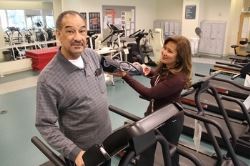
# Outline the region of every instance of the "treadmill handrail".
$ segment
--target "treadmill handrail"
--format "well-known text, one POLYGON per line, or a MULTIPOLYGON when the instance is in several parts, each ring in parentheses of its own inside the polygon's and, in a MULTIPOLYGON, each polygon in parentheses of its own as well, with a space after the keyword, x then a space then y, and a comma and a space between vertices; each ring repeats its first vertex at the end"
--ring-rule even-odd
POLYGON ((215 62, 216 64, 227 65, 232 67, 241 68, 244 66, 242 65, 235 64, 229 63, 219 62, 215 62))
MULTIPOLYGON (((141 118, 135 115, 121 109, 117 107, 110 105, 109 107, 110 111, 111 111, 120 115, 128 119, 133 121, 137 121, 141 119, 141 118)), ((201 162, 193 155, 190 154, 181 150, 177 148, 177 152, 181 155, 189 159, 197 166, 202 166, 201 162)), ((177 103, 174 103, 170 105, 174 105, 178 110, 183 110, 181 106, 177 103)), ((135 153, 131 154, 127 154, 130 156, 134 156, 135 153)), ((121 162, 124 163, 124 161, 121 162)), ((156 112, 158 112, 157 110, 156 112)), ((165 112, 167 112, 166 110, 165 112)), ((157 133, 159 133, 158 131, 157 133)))
POLYGON ((220 65, 216 65, 215 63, 214 67, 221 68, 219 69, 231 70, 235 72, 240 72, 240 68, 227 66, 220 65))
MULTIPOLYGON (((228 83, 239 88, 250 92, 250 88, 236 83, 230 80, 219 78, 215 77, 211 78, 214 80, 221 81, 227 83, 228 83)), ((195 72, 195 76, 204 77, 205 77, 207 76, 202 74, 196 73, 195 72)))
POLYGON ((193 93, 199 88, 204 85, 201 84, 205 84, 204 83, 209 81, 209 80, 214 78, 216 76, 222 72, 220 71, 215 71, 217 72, 213 72, 213 74, 208 76, 203 76, 205 77, 200 80, 192 84, 190 89, 185 92, 181 94, 181 97, 184 97, 189 95, 193 93))
POLYGON ((141 119, 142 118, 135 115, 121 109, 112 105, 109 105, 109 110, 113 112, 126 118, 133 121, 137 121, 141 119))
MULTIPOLYGON (((219 72, 215 72, 217 73, 202 79, 206 81, 200 81, 193 87, 196 89, 195 94, 195 103, 199 112, 197 114, 201 115, 205 115, 205 112, 202 103, 200 102, 201 94, 205 92, 209 92, 215 99, 219 109, 221 112, 227 127, 230 133, 232 138, 232 142, 234 146, 235 146, 237 138, 236 139, 236 135, 229 120, 228 114, 227 114, 221 101, 221 98, 213 86, 210 85, 210 79, 214 78, 215 75, 221 73, 219 72), (208 91, 211 90, 212 92, 208 91)), ((215 149, 219 154, 219 146, 215 144, 217 144, 217 142, 213 140, 214 141, 212 141, 215 147, 215 149)), ((210 134, 213 135, 213 133, 210 134)), ((208 130, 210 130, 209 128, 208 130)))
POLYGON ((217 128, 220 133, 221 136, 225 143, 225 145, 227 148, 229 154, 232 159, 233 162, 235 166, 240 166, 240 162, 239 162, 238 158, 237 158, 231 143, 230 142, 222 128, 216 121, 211 119, 207 119, 207 118, 201 115, 196 114, 192 114, 188 112, 184 111, 184 113, 185 115, 198 120, 203 122, 204 124, 207 123, 212 125, 217 128))
POLYGON ((183 156, 187 158, 193 162, 196 166, 202 166, 202 164, 194 155, 187 152, 179 148, 177 148, 177 153, 178 153, 183 156))
MULTIPOLYGON (((205 115, 205 112, 201 104, 200 99, 201 94, 205 92, 209 92, 210 89, 212 91, 212 95, 215 99, 219 109, 221 113, 224 118, 224 120, 228 129, 230 133, 232 138, 232 142, 234 146, 235 146, 237 138, 236 137, 235 131, 233 129, 228 116, 227 111, 225 111, 224 107, 221 101, 221 98, 214 87, 209 84, 209 81, 203 83, 201 87, 197 89, 197 91, 195 93, 195 102, 198 109, 198 114, 203 115, 205 115)), ((211 134, 213 135, 212 132, 211 134)), ((215 146, 217 147, 217 145, 215 146)), ((217 150, 217 148, 215 149, 217 150)))
MULTIPOLYGON (((195 95, 195 103, 198 109, 197 115, 205 116, 205 112, 200 101, 201 95, 201 94, 205 92, 209 92, 209 90, 211 90, 213 95, 223 116, 225 121, 226 125, 227 126, 232 138, 232 143, 234 147, 236 143, 236 135, 229 120, 227 113, 224 108, 220 98, 217 92, 209 83, 209 79, 205 80, 207 81, 201 82, 200 82, 199 86, 195 87, 196 88, 195 95)), ((207 131, 210 136, 211 140, 217 155, 220 161, 222 161, 222 156, 218 142, 215 137, 209 125, 205 124, 204 124, 207 131)), ((213 74, 211 77, 208 78, 212 78, 213 74)))
POLYGON ((234 98, 226 96, 220 96, 222 100, 230 101, 235 103, 239 105, 241 109, 241 110, 243 113, 246 119, 248 126, 250 126, 250 116, 244 104, 240 101, 234 98))
POLYGON ((36 136, 34 136, 31 138, 31 142, 46 156, 51 162, 57 166, 66 166, 66 163, 60 158, 47 146, 36 136))

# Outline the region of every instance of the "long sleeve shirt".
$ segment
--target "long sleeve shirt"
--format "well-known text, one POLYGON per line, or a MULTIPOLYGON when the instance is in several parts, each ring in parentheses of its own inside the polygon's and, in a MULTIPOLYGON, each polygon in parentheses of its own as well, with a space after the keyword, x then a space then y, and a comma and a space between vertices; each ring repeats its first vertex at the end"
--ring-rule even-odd
MULTIPOLYGON (((154 100, 154 104, 153 109, 156 110, 161 107, 171 102, 179 101, 181 92, 183 89, 185 85, 187 76, 184 73, 180 72, 175 74, 169 74, 165 76, 163 76, 159 78, 159 82, 155 84, 156 79, 158 75, 154 75, 151 80, 151 87, 147 87, 142 84, 136 80, 131 76, 128 74, 122 78, 128 83, 128 84, 144 98, 145 98, 150 101, 153 99, 154 100)), ((152 102, 150 102, 148 109, 146 114, 150 113, 152 106, 151 107, 152 102)))
POLYGON ((102 71, 100 65, 99 56, 93 51, 89 49, 86 49, 81 56, 84 62, 84 68, 80 69, 64 58, 60 51, 60 50, 41 73, 40 73, 37 85, 37 99, 36 126, 44 139, 54 148, 68 158, 74 161, 81 149, 86 150, 93 145, 102 143, 105 138, 111 133, 111 124, 108 109, 106 86, 103 72, 96 74, 96 71, 102 71))

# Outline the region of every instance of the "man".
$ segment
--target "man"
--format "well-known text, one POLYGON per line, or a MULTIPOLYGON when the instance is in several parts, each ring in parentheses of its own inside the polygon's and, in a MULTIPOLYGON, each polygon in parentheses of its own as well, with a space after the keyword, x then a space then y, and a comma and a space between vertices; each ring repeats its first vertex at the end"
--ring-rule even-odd
POLYGON ((55 56, 40 74, 37 85, 37 103, 36 126, 43 137, 51 146, 64 155, 67 165, 72 165, 83 166, 84 164, 82 157, 85 151, 94 144, 100 144, 111 132, 111 124, 108 111, 107 95, 103 71, 100 66, 100 57, 92 49, 86 48, 86 38, 87 34, 86 23, 79 13, 74 11, 65 11, 59 15, 56 24, 56 34, 58 39, 61 43, 61 46, 55 56))

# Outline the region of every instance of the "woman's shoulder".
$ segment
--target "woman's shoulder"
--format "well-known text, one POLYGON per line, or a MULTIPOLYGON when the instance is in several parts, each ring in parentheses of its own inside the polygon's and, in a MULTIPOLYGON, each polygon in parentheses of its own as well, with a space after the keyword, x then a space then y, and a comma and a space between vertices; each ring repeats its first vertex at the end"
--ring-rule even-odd
POLYGON ((178 73, 171 74, 170 73, 169 78, 173 78, 178 80, 181 81, 186 81, 187 77, 188 77, 186 73, 182 72, 176 72, 178 73))

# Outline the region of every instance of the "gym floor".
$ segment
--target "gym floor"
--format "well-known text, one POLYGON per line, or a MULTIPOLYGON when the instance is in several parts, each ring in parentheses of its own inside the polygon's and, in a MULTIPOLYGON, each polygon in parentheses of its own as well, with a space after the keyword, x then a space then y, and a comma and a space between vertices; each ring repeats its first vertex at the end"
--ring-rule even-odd
MULTIPOLYGON (((35 123, 35 109, 36 87, 36 82, 38 73, 31 71, 27 71, 25 72, 17 73, 0 78, 0 166, 12 166, 16 165, 27 166, 38 166, 49 160, 32 144, 30 140, 32 136, 36 136, 41 137, 34 125, 35 123)), ((136 92, 120 79, 115 79, 115 86, 107 85, 109 103, 134 114, 142 117, 144 112, 146 109, 148 102, 139 98, 136 92)), ((198 72, 204 74, 208 74, 211 65, 214 61, 213 59, 193 58, 193 73, 198 72), (206 61, 206 65, 202 63, 206 61)), ((123 125, 125 119, 113 113, 110 113, 113 129, 123 125)), ((149 80, 141 76, 137 76, 135 77, 146 85, 149 85, 149 80)), ((182 135, 181 141, 189 142, 191 144, 192 139, 182 135)), ((250 166, 250 159, 239 157, 243 160, 250 166)), ((118 165, 118 161, 115 157, 112 161, 112 165, 118 165)), ((208 151, 212 151, 211 146, 203 144, 208 151)), ((197 80, 195 77, 193 81, 197 80)))

